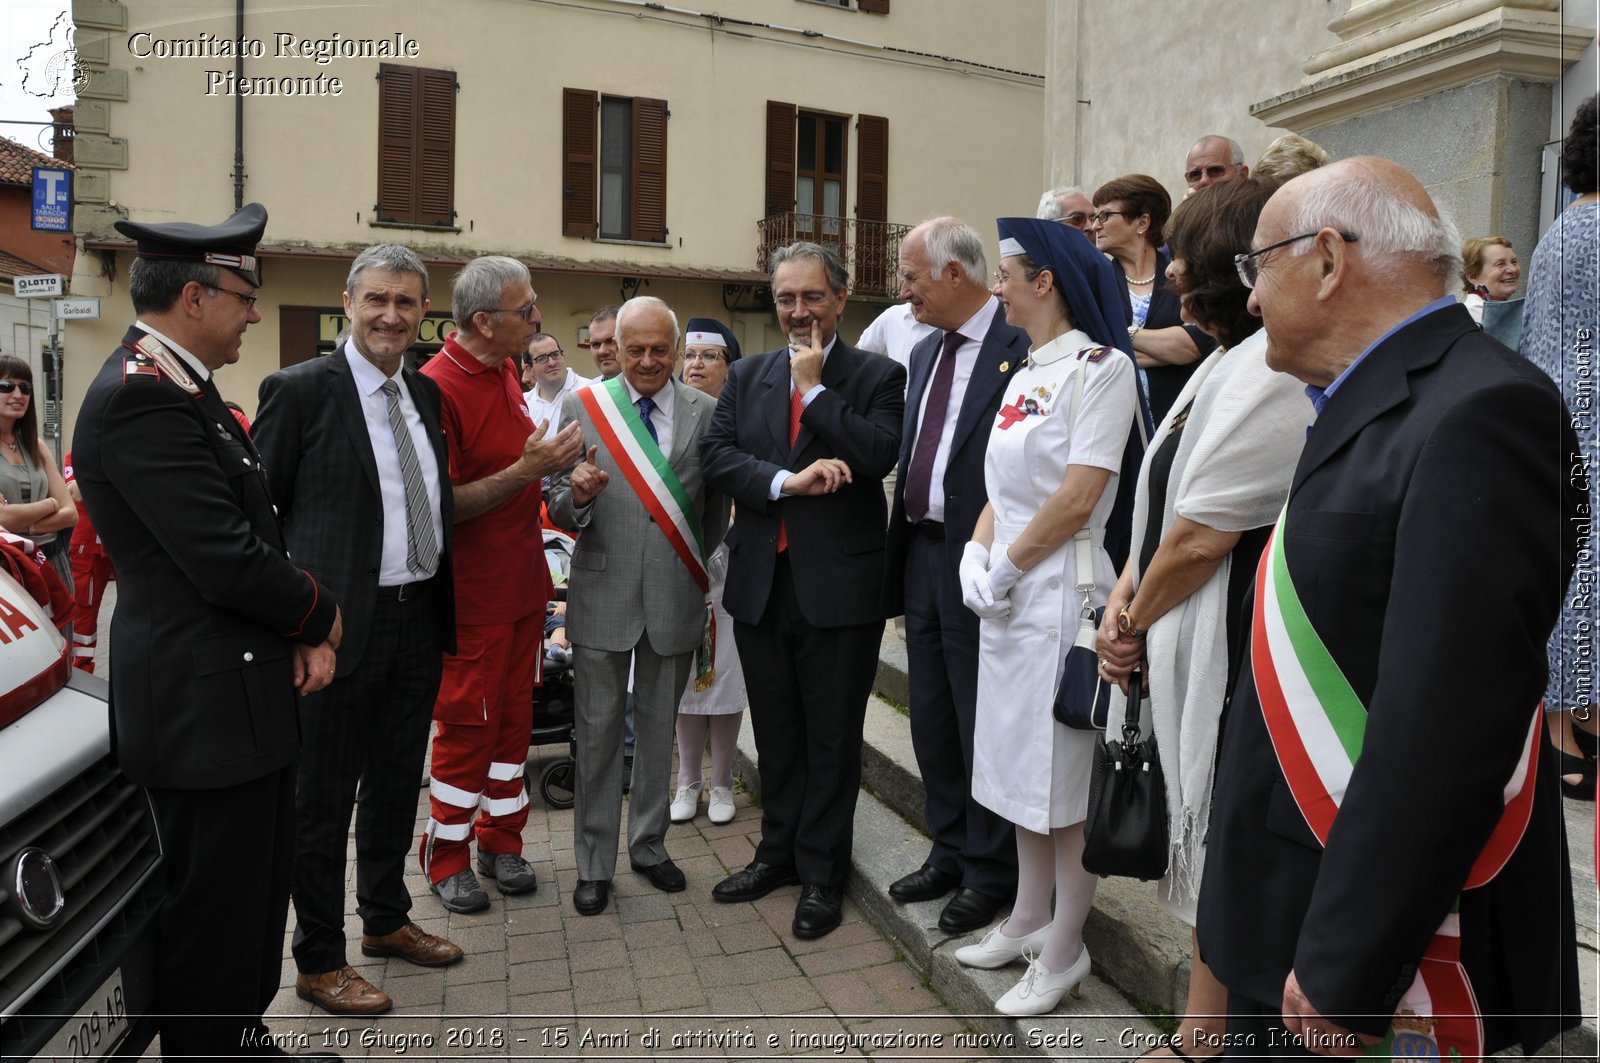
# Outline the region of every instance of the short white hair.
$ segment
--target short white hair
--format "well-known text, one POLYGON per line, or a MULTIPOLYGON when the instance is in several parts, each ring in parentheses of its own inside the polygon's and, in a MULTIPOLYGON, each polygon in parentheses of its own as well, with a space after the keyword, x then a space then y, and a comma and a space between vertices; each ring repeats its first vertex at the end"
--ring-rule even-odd
MULTIPOLYGON (((1318 232, 1325 227, 1358 234, 1364 255, 1379 273, 1393 273, 1394 258, 1405 256, 1425 262, 1433 272, 1448 282, 1461 272, 1461 240, 1456 225, 1447 213, 1429 214, 1387 186, 1366 169, 1355 166, 1335 180, 1326 179, 1315 181, 1303 195, 1290 227, 1293 234, 1318 232)), ((1306 245, 1302 242, 1287 250, 1296 255, 1305 253, 1306 245)))
POLYGON ((1087 194, 1079 186, 1064 186, 1048 190, 1042 194, 1036 210, 1036 219, 1041 220, 1059 221, 1062 216, 1062 209, 1059 200, 1069 194, 1076 194, 1088 198, 1087 194))
POLYGON ((986 287, 988 280, 985 250, 981 236, 970 226, 953 217, 940 217, 922 223, 925 255, 930 273, 937 275, 952 261, 958 264, 970 284, 986 287))
POLYGON ((665 301, 655 296, 637 296, 624 302, 616 312, 616 339, 620 348, 627 328, 628 319, 648 310, 658 311, 665 314, 671 322, 674 348, 676 347, 681 334, 678 320, 675 313, 665 301))

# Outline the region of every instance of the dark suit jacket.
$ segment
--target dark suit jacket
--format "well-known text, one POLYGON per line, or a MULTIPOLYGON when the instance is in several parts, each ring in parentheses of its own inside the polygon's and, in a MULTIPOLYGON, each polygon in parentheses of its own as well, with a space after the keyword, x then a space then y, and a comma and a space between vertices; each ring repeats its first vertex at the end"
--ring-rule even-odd
POLYGON ((804 411, 795 446, 789 447, 790 358, 786 348, 735 361, 701 445, 706 483, 735 501, 738 513, 727 535, 730 558, 723 604, 735 621, 759 624, 772 588, 780 517, 785 522, 798 602, 805 619, 817 627, 838 627, 882 620, 886 514, 882 481, 898 458, 904 406, 905 370, 887 357, 858 350, 837 339, 823 366, 823 390, 804 411), (824 456, 842 459, 851 469, 853 481, 829 496, 767 498, 773 477, 782 469, 797 472, 824 456))
MULTIPOLYGON (((1031 344, 1026 332, 1006 323, 1003 308, 997 307, 988 332, 984 337, 958 415, 944 477, 945 556, 953 573, 987 499, 984 474, 984 461, 989 435, 1008 380, 1022 365, 1031 344)), ((898 470, 889 527, 886 584, 886 610, 891 616, 904 613, 903 586, 910 529, 905 513, 904 490, 909 463, 916 444, 918 414, 943 342, 943 332, 935 332, 918 343, 911 352, 898 470)))
MULTIPOLYGON (((118 604, 112 622, 111 714, 114 747, 121 767, 137 783, 160 788, 221 788, 263 776, 294 762, 298 748, 297 696, 292 686, 291 641, 317 645, 326 639, 335 617, 335 598, 289 560, 257 451, 209 381, 197 398, 165 375, 124 373, 132 349, 118 348, 88 388, 74 434, 75 473, 84 501, 118 574, 118 604)), ((123 341, 131 346, 146 334, 131 327, 123 341)))
POLYGON ((1559 394, 1547 376, 1479 332, 1464 309, 1451 306, 1409 324, 1372 351, 1329 400, 1310 435, 1293 480, 1284 542, 1290 572, 1309 619, 1369 713, 1364 747, 1324 850, 1318 846, 1292 798, 1269 741, 1251 669, 1243 672, 1222 742, 1199 916, 1202 955, 1229 989, 1267 1003, 1278 1002, 1291 967, 1314 1007, 1345 1027, 1378 1035, 1413 976, 1425 945, 1459 894, 1463 955, 1484 1019, 1490 1052, 1520 1039, 1529 1052, 1552 1036, 1578 1005, 1570 888, 1558 795, 1548 746, 1541 761, 1531 822, 1513 858, 1488 885, 1461 894, 1466 875, 1501 813, 1502 794, 1546 685, 1545 647, 1573 567, 1577 515, 1587 496, 1570 483, 1567 463, 1577 444, 1559 394))
MULTIPOLYGON (((353 675, 364 654, 376 597, 383 536, 383 510, 372 443, 347 357, 341 348, 326 357, 315 358, 269 375, 260 385, 258 413, 253 429, 294 558, 333 591, 343 608, 344 635, 337 652, 340 675, 353 675)), ((446 446, 440 427, 440 392, 435 382, 405 367, 401 377, 426 427, 439 473, 443 538, 437 575, 443 592, 435 598, 440 651, 454 651, 454 599, 451 568, 452 502, 446 446)))

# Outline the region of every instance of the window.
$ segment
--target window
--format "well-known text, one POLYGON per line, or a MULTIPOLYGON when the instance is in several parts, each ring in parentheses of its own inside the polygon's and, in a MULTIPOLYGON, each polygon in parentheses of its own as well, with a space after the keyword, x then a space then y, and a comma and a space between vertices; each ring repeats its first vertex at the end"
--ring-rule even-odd
POLYGON ((847 10, 853 8, 863 13, 889 14, 890 0, 807 0, 807 2, 822 4, 826 6, 842 8, 847 10))
MULTIPOLYGON (((801 110, 789 103, 767 102, 767 146, 764 214, 771 216, 793 213, 795 237, 834 242, 842 238, 845 188, 848 178, 848 128, 851 117, 801 110)), ((856 117, 857 174, 854 213, 859 234, 865 235, 865 229, 880 229, 887 220, 888 119, 862 114, 856 117)))
POLYGON ((426 226, 453 227, 456 218, 453 206, 454 141, 457 85, 455 72, 385 64, 379 67, 379 149, 377 201, 373 210, 380 222, 426 226))
POLYGON ((606 96, 588 90, 565 89, 563 97, 563 156, 562 217, 563 235, 578 237, 665 242, 667 120, 670 116, 665 100, 606 96))

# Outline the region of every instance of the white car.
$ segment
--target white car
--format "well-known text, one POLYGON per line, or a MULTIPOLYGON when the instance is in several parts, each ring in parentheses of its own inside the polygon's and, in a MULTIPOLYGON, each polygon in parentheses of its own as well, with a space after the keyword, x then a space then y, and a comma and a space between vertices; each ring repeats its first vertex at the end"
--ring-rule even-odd
POLYGON ((71 666, 70 649, 43 609, 0 565, 0 1059, 77 1061, 142 1051, 151 1039, 152 1026, 142 1018, 153 1010, 156 919, 161 905, 160 846, 153 810, 145 791, 118 772, 110 750, 107 683, 71 666))

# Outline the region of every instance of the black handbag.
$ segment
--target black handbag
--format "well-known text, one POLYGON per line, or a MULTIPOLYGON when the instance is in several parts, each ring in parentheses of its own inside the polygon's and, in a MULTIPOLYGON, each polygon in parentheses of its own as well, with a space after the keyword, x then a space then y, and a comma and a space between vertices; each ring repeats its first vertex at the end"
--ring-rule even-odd
POLYGON ((1097 745, 1091 778, 1082 865, 1093 874, 1151 880, 1165 876, 1169 865, 1169 834, 1165 784, 1152 724, 1148 736, 1141 733, 1142 674, 1136 670, 1129 679, 1128 706, 1120 739, 1112 737, 1097 745))
POLYGON ((1070 728, 1081 730, 1105 731, 1108 718, 1111 686, 1100 677, 1095 639, 1105 607, 1092 607, 1088 592, 1093 590, 1091 542, 1085 530, 1077 538, 1079 581, 1078 591, 1084 595, 1076 638, 1066 654, 1062 676, 1053 701, 1053 714, 1056 721, 1070 728), (1083 581, 1088 572, 1087 586, 1083 581))

